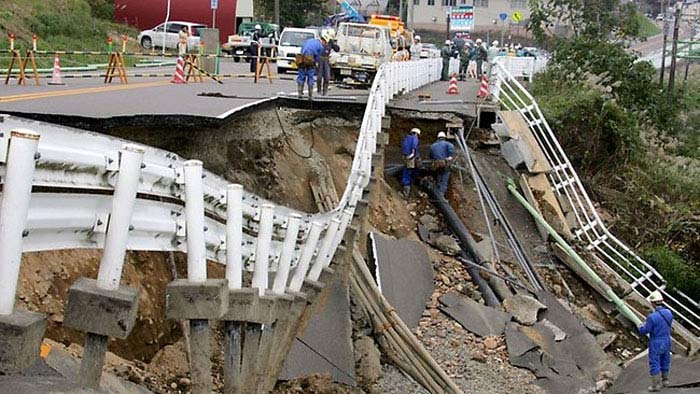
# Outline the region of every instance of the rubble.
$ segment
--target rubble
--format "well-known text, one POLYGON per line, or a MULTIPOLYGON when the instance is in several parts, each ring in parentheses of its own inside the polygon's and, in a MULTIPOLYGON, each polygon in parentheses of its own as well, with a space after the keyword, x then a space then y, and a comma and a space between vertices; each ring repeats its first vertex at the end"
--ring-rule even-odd
POLYGON ((534 325, 537 321, 539 311, 547 308, 547 307, 534 298, 530 296, 519 294, 503 300, 503 306, 506 311, 512 314, 516 321, 526 325, 534 325))
POLYGON ((455 256, 461 253, 461 249, 457 241, 451 236, 443 234, 437 237, 434 241, 434 246, 441 251, 446 254, 450 256, 455 256))

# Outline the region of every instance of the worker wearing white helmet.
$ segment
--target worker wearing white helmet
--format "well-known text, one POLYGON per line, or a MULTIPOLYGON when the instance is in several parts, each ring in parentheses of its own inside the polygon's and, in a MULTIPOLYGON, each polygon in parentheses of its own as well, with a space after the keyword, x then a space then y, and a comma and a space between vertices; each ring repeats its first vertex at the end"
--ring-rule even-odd
POLYGON ((260 44, 260 40, 262 35, 262 28, 260 24, 256 24, 253 31, 251 36, 251 40, 249 48, 250 64, 250 72, 256 73, 257 69, 260 44))
POLYGON ((326 96, 328 92, 331 76, 330 55, 331 51, 339 52, 340 48, 333 40, 332 31, 327 31, 322 36, 323 51, 318 62, 318 69, 317 90, 319 94, 326 96))
POLYGON ((496 59, 499 53, 499 49, 498 46, 499 42, 497 40, 493 40, 492 45, 488 48, 487 55, 487 60, 486 58, 487 64, 488 62, 487 68, 485 71, 487 75, 487 77, 490 76, 491 70, 495 64, 496 59))
POLYGON ((648 315, 644 324, 639 327, 639 332, 643 335, 649 335, 649 342, 648 359, 652 385, 648 387, 648 391, 652 392, 656 392, 669 385, 671 338, 673 315, 671 311, 663 306, 663 296, 658 290, 651 293, 648 298, 654 307, 654 311, 648 315))
POLYGON ((401 183, 403 187, 403 195, 407 200, 410 196, 411 185, 414 181, 415 177, 420 166, 419 137, 421 133, 420 128, 412 128, 407 136, 405 136, 402 142, 402 152, 404 160, 404 167, 402 175, 401 183))
POLYGON ((450 45, 451 44, 451 40, 446 40, 444 46, 441 51, 442 64, 441 81, 447 81, 449 77, 449 68, 450 60, 453 56, 452 49, 450 45))
POLYGON ((416 60, 420 59, 421 55, 422 49, 421 37, 417 35, 414 38, 414 42, 411 46, 410 51, 410 55, 412 60, 416 60))
POLYGON ((437 192, 444 197, 448 187, 450 171, 450 166, 454 158, 455 146, 446 140, 446 134, 444 131, 440 131, 437 136, 437 141, 430 146, 429 153, 429 157, 432 161, 432 169, 434 173, 434 177, 437 184, 437 192))

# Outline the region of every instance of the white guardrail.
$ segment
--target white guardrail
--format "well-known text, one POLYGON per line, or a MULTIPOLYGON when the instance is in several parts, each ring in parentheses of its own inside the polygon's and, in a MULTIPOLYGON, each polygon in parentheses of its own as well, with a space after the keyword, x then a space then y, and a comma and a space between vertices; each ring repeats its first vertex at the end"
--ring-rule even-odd
POLYGON ((692 330, 696 338, 700 332, 700 309, 697 302, 681 292, 667 290, 664 278, 650 265, 611 233, 603 223, 572 165, 542 113, 536 101, 500 61, 492 72, 491 78, 495 81, 493 95, 506 110, 520 111, 542 150, 546 156, 553 170, 548 176, 556 194, 562 197, 572 208, 576 218, 577 226, 573 235, 624 280, 629 283, 634 292, 645 298, 657 289, 663 294, 666 306, 673 311, 677 321, 687 329, 692 330))
MULTIPOLYGON (((3 201, 28 201, 27 206, 5 207, 0 216, 0 250, 17 252, 0 256, 0 303, 10 304, 9 309, 0 313, 11 313, 15 295, 21 252, 81 248, 105 248, 105 252, 115 253, 117 258, 111 258, 112 277, 101 269, 98 281, 110 278, 119 282, 124 250, 175 251, 190 252, 227 265, 226 274, 231 290, 242 287, 242 270, 253 271, 253 285, 262 293, 267 290, 282 294, 286 287, 298 292, 305 278, 317 280, 323 268, 328 266, 345 232, 371 173, 371 162, 386 105, 393 96, 433 82, 440 78, 441 59, 425 59, 417 61, 387 63, 380 67, 371 87, 346 188, 338 206, 332 212, 310 214, 275 205, 214 174, 201 169, 201 162, 185 160, 170 152, 95 133, 3 115, 0 125, 0 176, 4 184, 3 201), (11 186, 14 193, 6 193, 10 181, 21 183, 20 187, 11 186), (39 143, 24 149, 25 141, 34 141, 37 134, 39 143), (276 272, 272 286, 268 281, 268 272, 276 272), (121 206, 126 206, 119 218, 114 216, 121 206), (123 236, 107 236, 108 232, 120 233, 121 225, 123 236), (137 177, 139 182, 128 182, 129 177, 137 177), (25 163, 35 163, 35 170, 25 163), (128 190, 133 185, 138 194, 128 190)), ((201 264, 199 270, 188 265, 188 276, 201 280, 201 264)))
POLYGON ((548 62, 548 59, 544 57, 534 58, 536 57, 522 57, 500 56, 496 58, 496 62, 500 63, 502 67, 506 69, 513 77, 526 79, 531 82, 535 74, 545 69, 548 62))

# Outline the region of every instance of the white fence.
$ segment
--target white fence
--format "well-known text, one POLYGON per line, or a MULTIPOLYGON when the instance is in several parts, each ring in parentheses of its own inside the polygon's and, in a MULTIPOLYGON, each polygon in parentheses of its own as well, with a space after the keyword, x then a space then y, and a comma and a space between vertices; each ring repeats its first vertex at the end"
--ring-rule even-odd
MULTIPOLYGON (((441 59, 424 59, 419 61, 387 63, 381 66, 371 88, 348 181, 339 205, 332 212, 310 214, 275 205, 201 168, 201 163, 184 160, 173 153, 107 136, 4 115, 0 124, 0 176, 7 191, 10 178, 18 182, 16 201, 29 200, 26 209, 4 209, 0 214, 0 250, 33 251, 80 248, 104 248, 117 256, 129 250, 197 252, 208 259, 228 264, 226 273, 230 288, 242 287, 241 270, 254 271, 253 287, 282 294, 287 286, 298 292, 305 277, 317 280, 323 267, 328 266, 349 224, 357 202, 369 180, 371 164, 386 105, 393 96, 403 91, 409 91, 440 79, 441 59), (18 130, 30 130, 39 135, 38 145, 22 150, 25 140, 18 130), (128 184, 126 178, 139 178, 132 181, 138 194, 115 191, 115 185, 128 184), (125 240, 105 241, 107 232, 120 232, 119 226, 127 226, 120 231, 127 235, 125 240), (124 169, 131 151, 141 151, 137 158, 140 169, 131 162, 129 174, 124 169), (115 220, 115 211, 124 204, 132 208, 123 212, 127 219, 115 220), (268 281, 267 272, 276 272, 273 287, 268 281), (8 237, 2 237, 2 229, 10 229, 8 237), (35 170, 28 165, 19 163, 35 163, 35 170), (191 175, 201 171, 201 176, 191 175)), ((18 259, 7 254, 0 256, 0 301, 10 305, 14 303, 19 263, 18 259)), ((188 276, 202 270, 188 265, 188 276)), ((3 200, 11 201, 7 193, 3 193, 3 200)), ((12 306, 0 313, 12 313, 12 306)), ((117 283, 122 269, 118 268, 117 283)))
POLYGON ((496 58, 496 62, 500 64, 513 77, 526 79, 531 82, 535 74, 543 70, 547 66, 548 59, 544 57, 535 58, 533 57, 520 57, 500 56, 496 58))
POLYGON ((629 283, 634 292, 645 298, 653 291, 658 290, 662 293, 667 307, 673 311, 676 318, 685 328, 693 330, 696 337, 700 331, 700 310, 696 301, 677 291, 667 291, 665 279, 651 266, 611 233, 603 223, 572 165, 542 113, 536 101, 505 67, 499 62, 493 71, 491 77, 495 82, 493 95, 506 110, 520 111, 542 150, 546 156, 553 170, 548 176, 555 192, 559 196, 571 206, 575 215, 577 226, 573 235, 623 279, 629 283))

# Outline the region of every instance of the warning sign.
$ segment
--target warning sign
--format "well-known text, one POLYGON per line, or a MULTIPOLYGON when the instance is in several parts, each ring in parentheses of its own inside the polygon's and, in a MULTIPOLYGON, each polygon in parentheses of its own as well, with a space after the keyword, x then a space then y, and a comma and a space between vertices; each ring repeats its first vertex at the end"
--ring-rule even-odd
POLYGON ((469 31, 473 30, 474 24, 474 10, 473 6, 469 5, 460 5, 462 6, 451 7, 449 15, 450 15, 450 30, 457 32, 462 32, 469 31))

